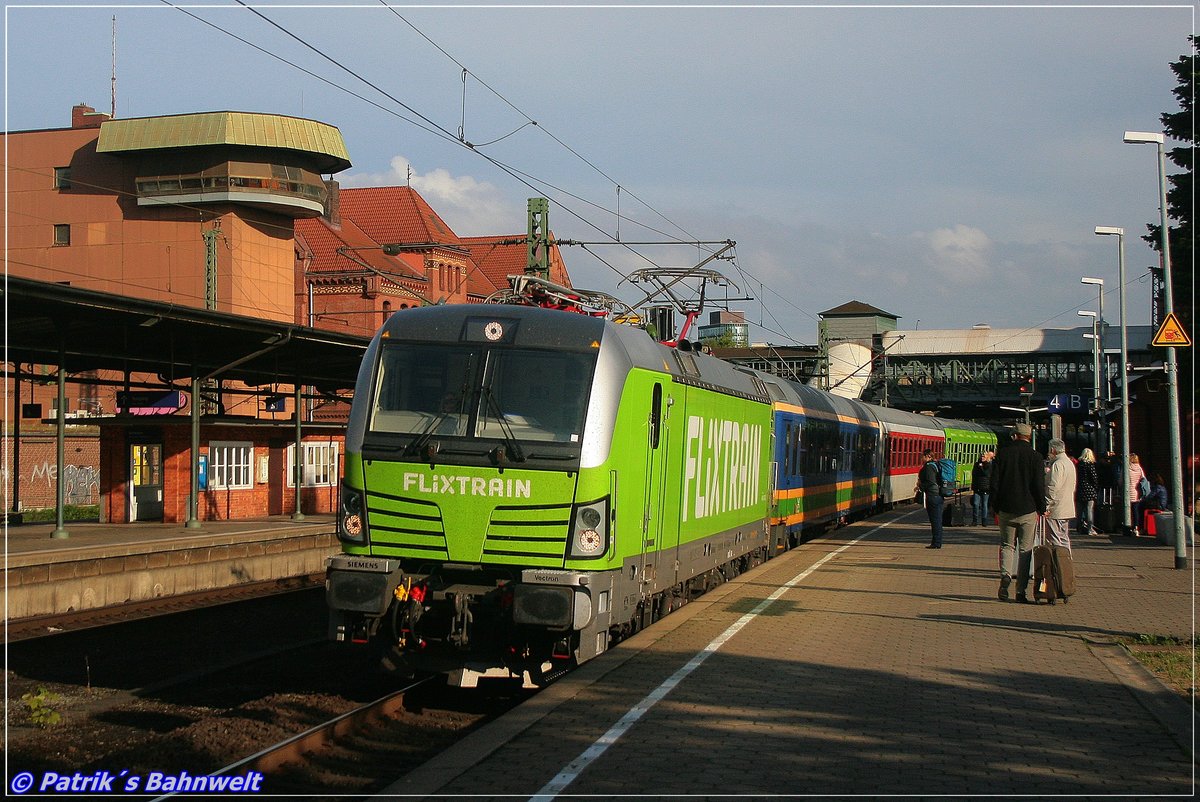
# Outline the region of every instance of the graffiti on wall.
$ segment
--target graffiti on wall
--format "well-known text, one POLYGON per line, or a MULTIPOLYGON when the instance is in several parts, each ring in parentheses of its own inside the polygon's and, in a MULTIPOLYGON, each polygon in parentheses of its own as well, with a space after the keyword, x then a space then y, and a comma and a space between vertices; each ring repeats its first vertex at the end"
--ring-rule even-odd
MULTIPOLYGON (((96 504, 99 499, 99 470, 93 466, 68 464, 64 466, 64 502, 68 504, 96 504)), ((44 461, 39 465, 34 465, 31 471, 30 479, 31 485, 45 480, 47 487, 54 488, 57 481, 57 466, 49 461, 44 461)))

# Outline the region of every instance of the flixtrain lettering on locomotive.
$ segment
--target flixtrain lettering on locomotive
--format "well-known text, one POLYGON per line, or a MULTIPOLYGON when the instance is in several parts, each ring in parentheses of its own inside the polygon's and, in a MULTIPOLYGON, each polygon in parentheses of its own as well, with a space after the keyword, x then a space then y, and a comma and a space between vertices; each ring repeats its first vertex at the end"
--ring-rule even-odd
POLYGON ((326 574, 332 638, 378 648, 385 665, 395 670, 445 672, 453 684, 472 686, 480 677, 520 677, 539 684, 601 652, 704 590, 794 545, 808 532, 911 499, 924 448, 956 459, 966 474, 979 454, 996 443, 994 433, 982 426, 875 407, 733 365, 705 354, 659 344, 643 330, 586 315, 524 306, 467 305, 427 307, 392 316, 369 345, 359 374, 349 426, 338 529, 344 553, 331 559, 326 574))

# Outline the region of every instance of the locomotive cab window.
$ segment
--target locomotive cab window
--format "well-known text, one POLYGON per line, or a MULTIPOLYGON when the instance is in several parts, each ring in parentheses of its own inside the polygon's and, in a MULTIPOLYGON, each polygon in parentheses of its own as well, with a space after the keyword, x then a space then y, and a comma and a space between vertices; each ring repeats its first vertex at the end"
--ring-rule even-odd
POLYGON ((479 356, 477 349, 459 346, 442 346, 417 349, 397 344, 383 350, 370 425, 371 431, 405 434, 418 434, 429 432, 442 436, 465 435, 468 414, 479 356))
POLYGON ((440 345, 422 344, 419 348, 399 342, 388 344, 382 351, 368 429, 373 433, 426 437, 531 441, 575 444, 581 439, 595 361, 595 353, 554 352, 503 348, 484 349, 473 345, 440 345))
POLYGON ((476 437, 504 438, 506 426, 517 440, 575 443, 581 438, 594 356, 585 354, 496 349, 489 353, 487 376, 484 381, 475 432, 476 437))

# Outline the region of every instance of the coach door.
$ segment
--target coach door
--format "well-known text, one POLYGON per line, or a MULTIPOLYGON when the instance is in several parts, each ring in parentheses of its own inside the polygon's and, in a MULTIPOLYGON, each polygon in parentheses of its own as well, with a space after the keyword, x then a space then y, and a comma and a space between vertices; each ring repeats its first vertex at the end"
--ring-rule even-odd
POLYGON ((652 390, 649 418, 644 509, 642 531, 642 579, 649 584, 648 590, 658 587, 669 586, 674 583, 673 565, 675 555, 664 552, 671 546, 663 541, 672 534, 666 514, 666 479, 670 438, 669 413, 673 400, 664 395, 663 385, 656 381, 652 390), (668 567, 673 567, 668 575, 660 576, 659 571, 666 571, 668 567))
POLYGON ((130 461, 129 502, 129 518, 130 522, 141 521, 160 521, 163 517, 162 448, 161 443, 136 443, 129 446, 130 461))

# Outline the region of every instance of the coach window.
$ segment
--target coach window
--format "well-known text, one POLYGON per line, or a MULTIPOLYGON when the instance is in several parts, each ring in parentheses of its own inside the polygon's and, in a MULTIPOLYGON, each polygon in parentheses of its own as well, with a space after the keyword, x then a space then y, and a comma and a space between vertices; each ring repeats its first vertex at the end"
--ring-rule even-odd
POLYGON ((69 246, 71 243, 71 233, 69 224, 55 224, 53 232, 53 244, 56 246, 69 246))
POLYGON ((798 475, 805 471, 806 448, 807 442, 805 439, 806 425, 800 421, 795 421, 790 443, 792 452, 791 461, 792 475, 798 475))

